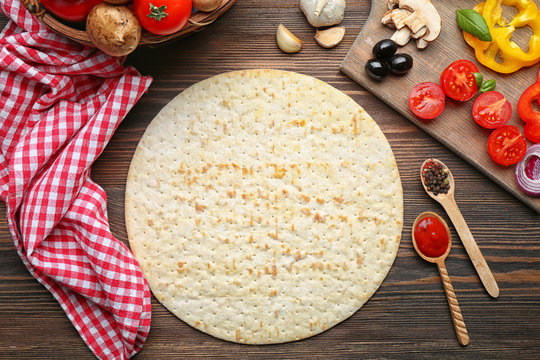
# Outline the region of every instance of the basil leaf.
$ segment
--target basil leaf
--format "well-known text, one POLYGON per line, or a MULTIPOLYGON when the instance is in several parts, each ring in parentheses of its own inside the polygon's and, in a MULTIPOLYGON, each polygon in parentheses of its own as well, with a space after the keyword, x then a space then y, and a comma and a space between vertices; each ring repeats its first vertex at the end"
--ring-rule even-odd
POLYGON ((473 75, 474 75, 476 80, 477 88, 480 89, 482 84, 483 79, 483 75, 480 73, 474 72, 473 75))
POLYGON ((493 79, 488 79, 490 80, 486 80, 481 86, 479 90, 480 92, 485 93, 485 92, 494 90, 496 86, 496 81, 493 79))
POLYGON ((470 9, 462 9, 456 11, 457 22, 459 27, 464 31, 472 35, 477 37, 480 41, 492 41, 492 38, 489 29, 485 20, 482 15, 474 10, 470 9))

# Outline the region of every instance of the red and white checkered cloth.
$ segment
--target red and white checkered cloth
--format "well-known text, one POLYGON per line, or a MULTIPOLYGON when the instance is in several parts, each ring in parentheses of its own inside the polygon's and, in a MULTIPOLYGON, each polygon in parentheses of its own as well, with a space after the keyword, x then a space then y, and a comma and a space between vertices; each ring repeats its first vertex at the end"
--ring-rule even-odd
POLYGON ((134 68, 124 68, 116 59, 97 50, 79 45, 50 31, 26 10, 19 0, 0 0, 0 9, 11 19, 0 35, 0 197, 6 203, 8 224, 18 253, 31 274, 53 294, 91 350, 100 359, 122 359, 132 357, 143 345, 149 332, 151 313, 150 292, 136 260, 125 245, 113 237, 109 229, 106 208, 106 193, 89 178, 91 165, 101 153, 121 121, 149 86, 152 78, 140 76, 134 68))

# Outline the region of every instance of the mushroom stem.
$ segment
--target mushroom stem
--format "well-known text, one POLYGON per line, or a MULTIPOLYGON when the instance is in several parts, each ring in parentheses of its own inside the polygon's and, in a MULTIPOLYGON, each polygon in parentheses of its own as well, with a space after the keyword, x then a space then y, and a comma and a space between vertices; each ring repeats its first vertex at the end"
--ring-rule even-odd
POLYGON ((328 1, 329 0, 317 0, 316 6, 315 7, 314 14, 317 18, 319 16, 323 9, 326 5, 328 1))

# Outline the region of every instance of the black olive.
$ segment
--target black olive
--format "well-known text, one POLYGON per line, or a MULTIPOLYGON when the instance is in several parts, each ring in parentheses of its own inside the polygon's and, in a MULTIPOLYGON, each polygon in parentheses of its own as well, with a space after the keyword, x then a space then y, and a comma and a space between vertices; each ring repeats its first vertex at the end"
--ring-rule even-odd
POLYGON ((393 40, 389 39, 384 39, 375 44, 372 50, 373 53, 376 58, 381 59, 388 59, 393 56, 396 52, 398 47, 396 43, 393 40))
POLYGON ((367 61, 365 65, 365 69, 369 77, 375 80, 380 80, 384 78, 388 73, 388 69, 386 64, 382 61, 378 59, 371 59, 367 61))
POLYGON ((388 61, 388 67, 390 71, 394 74, 399 75, 407 73, 411 69, 413 65, 413 59, 409 54, 398 53, 391 57, 388 61))

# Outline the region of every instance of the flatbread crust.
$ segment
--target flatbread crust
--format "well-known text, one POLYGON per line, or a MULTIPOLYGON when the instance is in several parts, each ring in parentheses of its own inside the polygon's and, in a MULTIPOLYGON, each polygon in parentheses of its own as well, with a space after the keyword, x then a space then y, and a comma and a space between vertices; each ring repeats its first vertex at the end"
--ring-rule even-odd
POLYGON ((403 221, 402 187, 396 163, 388 142, 372 118, 353 100, 328 84, 309 76, 277 70, 247 70, 218 75, 191 86, 166 105, 149 125, 132 159, 126 186, 126 223, 130 245, 156 298, 169 310, 191 326, 221 339, 240 343, 263 344, 294 341, 320 333, 352 315, 373 295, 386 276, 396 256, 400 241, 403 221))

